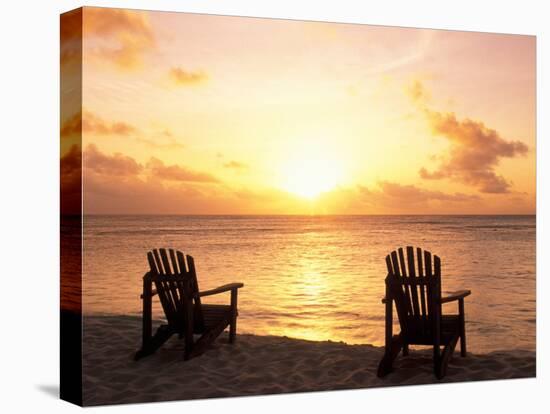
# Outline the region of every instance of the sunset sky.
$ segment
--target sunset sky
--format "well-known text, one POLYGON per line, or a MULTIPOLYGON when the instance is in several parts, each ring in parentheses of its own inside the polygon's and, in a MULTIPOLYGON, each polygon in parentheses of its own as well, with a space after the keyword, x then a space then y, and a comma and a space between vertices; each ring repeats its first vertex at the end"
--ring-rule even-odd
MULTIPOLYGON (((535 36, 525 36, 343 24, 92 8, 83 9, 83 38, 82 111, 75 105, 62 107, 61 134, 62 174, 70 172, 79 151, 73 146, 82 127, 84 202, 85 213, 276 214, 535 214, 535 36)), ((62 32, 61 69, 67 77, 79 67, 72 50, 79 45, 69 23, 62 32)))

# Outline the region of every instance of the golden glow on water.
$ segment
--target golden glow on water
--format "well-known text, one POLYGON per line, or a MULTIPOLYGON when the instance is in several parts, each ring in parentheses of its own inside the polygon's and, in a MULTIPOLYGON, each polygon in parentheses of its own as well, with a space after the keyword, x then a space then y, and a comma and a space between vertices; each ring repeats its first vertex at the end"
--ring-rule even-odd
POLYGON ((277 307, 295 310, 295 317, 303 320, 299 323, 291 321, 286 325, 282 325, 275 330, 273 334, 312 340, 326 340, 331 338, 327 329, 330 328, 319 315, 327 311, 330 306, 330 294, 334 280, 327 276, 325 261, 320 251, 319 236, 315 233, 308 233, 301 236, 302 250, 296 253, 294 275, 288 275, 289 282, 277 286, 274 295, 281 299, 281 304, 277 307))
MULTIPOLYGON (((85 232, 83 265, 84 313, 110 313, 139 315, 141 278, 147 267, 145 254, 150 248, 174 246, 195 257, 200 288, 204 290, 237 280, 246 284, 239 294, 239 332, 263 335, 281 335, 312 340, 326 340, 382 345, 384 337, 384 307, 379 300, 384 295, 385 255, 396 247, 414 242, 442 257, 444 293, 467 287, 473 291, 466 304, 470 349, 480 352, 511 348, 535 349, 535 216, 517 217, 495 216, 342 216, 338 217, 304 216, 223 216, 215 217, 169 216, 122 216, 88 217, 84 221, 85 232)), ((208 298, 207 303, 228 303, 229 295, 208 298)), ((155 304, 155 318, 162 318, 160 306, 155 304)), ((449 305, 445 311, 455 313, 455 305, 449 305)))

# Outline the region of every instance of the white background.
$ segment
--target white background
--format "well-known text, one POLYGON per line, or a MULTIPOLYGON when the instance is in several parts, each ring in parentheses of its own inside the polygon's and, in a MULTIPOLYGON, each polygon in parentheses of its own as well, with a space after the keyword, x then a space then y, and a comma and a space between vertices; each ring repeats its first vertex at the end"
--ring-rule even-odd
MULTIPOLYGON (((79 408, 57 399, 59 368, 58 346, 59 254, 58 218, 59 138, 59 13, 84 5, 76 1, 13 1, 3 1, 0 16, 1 43, 0 110, 0 189, 1 287, 0 300, 0 411, 5 412, 73 412, 79 408)), ((548 185, 550 156, 548 146, 549 83, 548 78, 550 13, 544 9, 545 1, 443 1, 350 1, 344 0, 322 1, 187 1, 183 0, 117 1, 93 1, 91 5, 329 21, 530 34, 537 34, 538 86, 537 213, 538 347, 537 379, 486 382, 433 386, 423 386, 182 402, 118 406, 107 408, 110 412, 123 413, 200 411, 205 412, 298 412, 311 411, 392 412, 396 411, 417 412, 435 411, 444 412, 540 412, 549 400, 545 394, 550 393, 548 351, 549 270, 548 247, 550 243, 548 185)))

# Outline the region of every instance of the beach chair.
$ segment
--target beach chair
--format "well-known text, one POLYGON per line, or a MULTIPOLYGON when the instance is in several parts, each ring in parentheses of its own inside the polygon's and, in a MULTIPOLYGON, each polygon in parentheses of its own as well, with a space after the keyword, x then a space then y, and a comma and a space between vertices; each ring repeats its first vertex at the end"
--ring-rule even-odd
POLYGON ((439 379, 444 377, 458 339, 461 343, 461 357, 466 356, 466 344, 464 298, 471 294, 471 290, 463 290, 441 298, 441 263, 439 257, 419 248, 415 249, 409 246, 406 250, 406 258, 402 248, 392 252, 386 258, 388 274, 385 280, 386 294, 382 301, 385 305, 385 352, 378 368, 378 376, 383 377, 392 371, 392 363, 402 349, 405 357, 409 352, 409 345, 426 345, 433 346, 434 375, 439 379), (442 304, 454 301, 458 302, 458 315, 442 315, 442 304), (393 302, 397 311, 400 328, 400 333, 394 336, 392 332, 393 318, 393 302))
POLYGON ((174 334, 185 339, 184 360, 200 355, 229 325, 229 342, 233 343, 236 337, 237 311, 237 297, 238 289, 243 287, 243 283, 231 283, 206 291, 199 291, 194 261, 192 257, 171 249, 155 249, 147 254, 150 270, 143 276, 143 291, 141 298, 143 302, 142 339, 142 347, 135 355, 135 361, 153 353, 174 334), (157 296, 164 311, 167 323, 159 326, 156 333, 152 336, 152 300, 153 296, 157 296), (230 291, 230 305, 224 305, 202 304, 201 298, 230 291), (198 339, 194 340, 194 335, 199 335, 198 339))

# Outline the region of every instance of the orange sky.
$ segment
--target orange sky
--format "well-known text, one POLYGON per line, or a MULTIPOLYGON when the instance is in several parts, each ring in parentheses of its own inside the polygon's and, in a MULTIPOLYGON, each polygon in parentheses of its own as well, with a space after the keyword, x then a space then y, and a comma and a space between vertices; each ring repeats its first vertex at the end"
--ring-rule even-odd
MULTIPOLYGON (((78 151, 70 151, 82 127, 84 202, 85 213, 270 214, 531 214, 535 212, 535 37, 371 26, 92 8, 83 9, 82 113, 75 104, 62 105, 62 173, 75 163, 78 151)), ((62 72, 69 77, 79 68, 70 48, 77 47, 69 33, 62 38, 62 72)))

